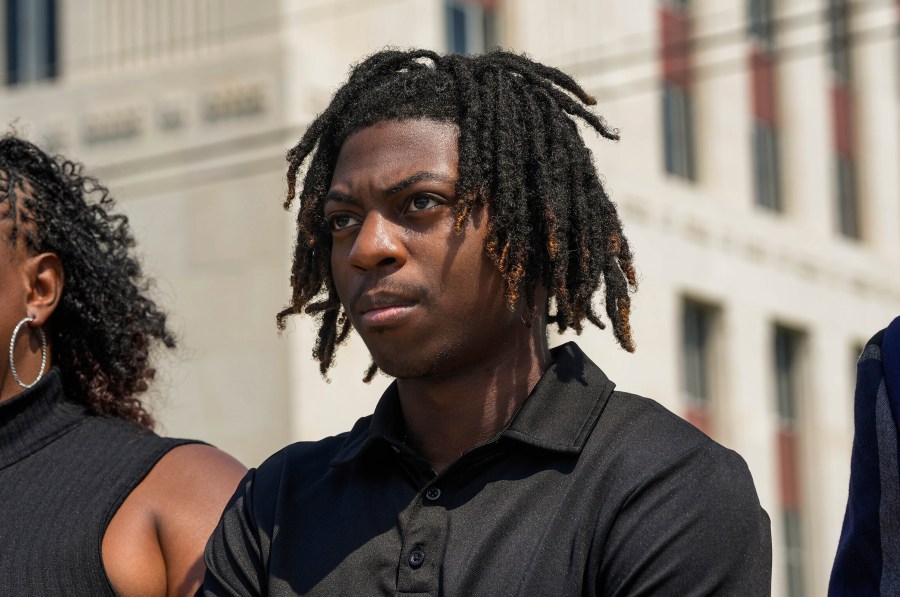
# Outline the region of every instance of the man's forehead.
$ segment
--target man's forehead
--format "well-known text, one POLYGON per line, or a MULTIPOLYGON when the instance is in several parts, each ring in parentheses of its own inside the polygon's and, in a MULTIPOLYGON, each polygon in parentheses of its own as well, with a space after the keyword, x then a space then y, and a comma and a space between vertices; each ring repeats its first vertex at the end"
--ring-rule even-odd
POLYGON ((371 157, 386 154, 407 154, 413 157, 425 151, 427 155, 434 154, 458 154, 459 129, 455 123, 424 119, 397 120, 380 121, 372 125, 359 129, 345 139, 341 146, 338 156, 338 161, 361 154, 371 157))
POLYGON ((339 153, 331 185, 352 184, 355 178, 363 177, 370 181, 377 180, 377 184, 385 189, 419 173, 431 172, 448 177, 455 177, 458 160, 458 129, 455 124, 429 120, 414 120, 410 121, 385 121, 359 130, 345 140, 339 153))

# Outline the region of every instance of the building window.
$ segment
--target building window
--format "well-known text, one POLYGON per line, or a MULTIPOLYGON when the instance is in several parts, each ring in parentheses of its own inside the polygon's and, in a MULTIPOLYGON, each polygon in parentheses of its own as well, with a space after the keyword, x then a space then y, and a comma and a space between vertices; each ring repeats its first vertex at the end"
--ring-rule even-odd
POLYGON ((665 158, 666 172, 691 180, 694 180, 693 147, 693 118, 690 93, 670 83, 663 83, 663 115, 665 158))
POLYGON ((56 0, 5 0, 6 56, 6 84, 13 85, 54 78, 58 75, 57 11, 56 0))
POLYGON ((792 597, 802 597, 804 593, 802 558, 801 522, 798 511, 786 509, 783 511, 784 545, 787 570, 787 596, 792 597))
POLYGON ((797 416, 797 406, 800 382, 800 353, 803 337, 803 333, 781 326, 775 326, 775 362, 777 407, 780 423, 784 426, 794 426, 797 416))
POLYGON ((671 0, 660 5, 660 35, 662 82, 662 108, 664 159, 666 172, 690 180, 695 180, 694 153, 694 126, 691 91, 691 46, 689 13, 689 3, 685 0, 671 0))
POLYGON ((777 133, 775 128, 757 120, 754 124, 753 145, 755 193, 755 199, 757 204, 775 211, 782 211, 781 200, 777 133))
POLYGON ((774 43, 774 24, 772 12, 772 0, 748 0, 748 11, 749 33, 752 39, 766 48, 771 49, 774 43))
POLYGON ((754 182, 754 196, 756 204, 774 211, 781 211, 780 172, 776 73, 775 34, 771 0, 748 0, 748 31, 750 38, 750 58, 752 105, 752 147, 754 182))
POLYGON ((684 299, 682 307, 682 319, 683 389, 687 404, 687 419, 704 432, 712 433, 712 410, 714 367, 715 333, 718 316, 718 308, 689 299, 684 299))
POLYGON ((463 54, 477 54, 498 46, 498 26, 496 10, 497 0, 447 0, 445 4, 446 8, 446 27, 447 47, 449 52, 463 54))
POLYGON ((847 0, 828 0, 829 40, 829 48, 831 68, 834 75, 844 82, 849 82, 851 78, 849 11, 847 0))
POLYGON ((833 137, 833 148, 835 159, 834 189, 837 230, 843 236, 858 240, 862 235, 860 216, 860 199, 856 176, 855 125, 853 107, 853 81, 849 5, 847 0, 828 0, 829 38, 829 49, 832 78, 831 98, 833 137))
POLYGON ((860 233, 858 219, 858 212, 854 165, 852 160, 838 153, 836 161, 836 168, 837 174, 836 191, 839 233, 850 238, 860 238, 860 233))
POLYGON ((776 406, 778 417, 777 444, 780 496, 782 515, 783 547, 787 594, 791 597, 801 597, 804 593, 803 538, 801 486, 799 459, 799 419, 802 413, 799 407, 802 375, 802 351, 805 337, 801 332, 777 325, 774 334, 774 358, 776 406))

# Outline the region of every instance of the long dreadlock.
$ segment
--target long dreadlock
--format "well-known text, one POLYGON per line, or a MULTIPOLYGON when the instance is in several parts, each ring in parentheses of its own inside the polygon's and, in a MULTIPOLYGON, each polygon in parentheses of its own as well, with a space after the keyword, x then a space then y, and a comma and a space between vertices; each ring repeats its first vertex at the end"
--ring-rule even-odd
MULTIPOLYGON (((585 319, 604 330, 605 325, 591 303, 594 295, 603 286, 606 310, 618 343, 629 352, 635 350, 630 325, 630 291, 637 287, 632 255, 615 207, 601 184, 590 152, 579 133, 575 122, 578 118, 606 139, 618 140, 618 133, 585 107, 597 104, 569 75, 518 54, 498 50, 480 56, 442 55, 426 50, 384 50, 355 65, 346 84, 336 92, 329 106, 314 120, 296 146, 288 152, 286 209, 293 204, 303 163, 309 161, 299 194, 298 234, 293 256, 291 303, 277 315, 278 328, 283 330, 287 316, 304 312, 319 318, 318 338, 313 353, 324 376, 333 363, 336 349, 347 337, 352 326, 341 305, 332 280, 330 260, 331 235, 321 213, 342 143, 354 132, 380 121, 424 118, 456 123, 459 128, 459 161, 455 208, 457 230, 478 203, 487 205, 490 225, 484 249, 504 278, 506 302, 512 309, 521 298, 533 314, 535 285, 540 282, 548 289, 547 321, 563 332, 570 327, 580 334, 585 319)), ((374 363, 364 379, 370 380, 377 369, 374 363)))

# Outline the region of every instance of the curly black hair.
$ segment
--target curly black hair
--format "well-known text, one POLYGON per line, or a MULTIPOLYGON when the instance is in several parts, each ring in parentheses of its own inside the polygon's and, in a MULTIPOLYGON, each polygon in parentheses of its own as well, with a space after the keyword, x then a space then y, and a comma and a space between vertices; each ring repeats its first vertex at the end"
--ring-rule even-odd
POLYGON ((147 295, 150 285, 132 251, 135 243, 125 215, 110 213, 115 203, 107 189, 95 178, 85 175, 81 164, 58 156, 53 159, 33 144, 8 133, 0 139, 0 208, 0 219, 10 220, 13 225, 9 240, 14 246, 21 238, 30 254, 49 252, 58 256, 64 269, 65 281, 59 304, 48 322, 46 331, 67 393, 99 414, 118 417, 152 428, 155 422, 137 396, 146 390, 155 373, 150 354, 159 342, 169 348, 175 347, 175 338, 166 325, 166 313, 147 295))
MULTIPOLYGON (((455 123, 459 128, 459 164, 454 207, 458 230, 477 203, 488 206, 489 230, 484 250, 502 274, 509 308, 523 297, 534 313, 534 290, 538 281, 548 289, 547 323, 555 323, 561 333, 569 327, 580 333, 585 319, 603 329, 604 325, 591 300, 603 285, 606 310, 618 343, 629 352, 635 350, 630 327, 630 292, 637 288, 633 257, 616 209, 602 186, 591 154, 575 125, 578 118, 606 139, 618 140, 618 132, 585 107, 597 103, 569 75, 521 55, 499 50, 476 56, 442 55, 426 50, 383 50, 354 66, 348 80, 335 94, 328 108, 315 118, 297 145, 289 151, 285 208, 289 208, 297 193, 298 175, 309 157, 309 162, 299 195, 298 233, 293 257, 291 303, 277 315, 278 328, 283 330, 287 316, 304 312, 319 317, 320 327, 313 353, 324 376, 333 362, 336 348, 346 339, 351 328, 332 281, 330 261, 331 234, 322 217, 323 204, 343 141, 354 132, 380 121, 423 118, 455 123)), ((374 363, 364 379, 370 380, 377 369, 374 363)))

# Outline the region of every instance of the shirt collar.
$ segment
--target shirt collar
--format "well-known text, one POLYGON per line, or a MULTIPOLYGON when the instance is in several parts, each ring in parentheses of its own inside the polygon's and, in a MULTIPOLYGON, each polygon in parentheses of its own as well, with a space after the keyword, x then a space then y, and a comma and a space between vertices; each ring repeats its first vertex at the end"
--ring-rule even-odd
POLYGON ((60 371, 54 367, 36 384, 8 400, 0 404, 0 470, 34 453, 83 422, 88 414, 86 406, 68 399, 65 394, 60 371))
POLYGON ((528 398, 501 434, 544 449, 568 453, 579 453, 600 416, 615 386, 596 364, 592 362, 573 341, 552 349, 553 363, 541 378, 528 398))
POLYGON ((404 449, 405 427, 396 382, 392 382, 385 391, 377 404, 373 415, 360 419, 349 433, 346 441, 334 458, 329 462, 333 466, 338 466, 356 459, 361 453, 380 440, 384 440, 399 449, 404 449))
MULTIPOLYGON (((552 364, 542 376, 532 392, 499 435, 544 449, 564 453, 576 454, 580 452, 587 438, 600 416, 615 385, 583 352, 573 341, 551 349, 552 364)), ((386 390, 379 401, 372 416, 360 420, 349 433, 347 440, 330 464, 335 467, 350 462, 381 439, 400 450, 404 449, 404 423, 395 381, 386 390)))

